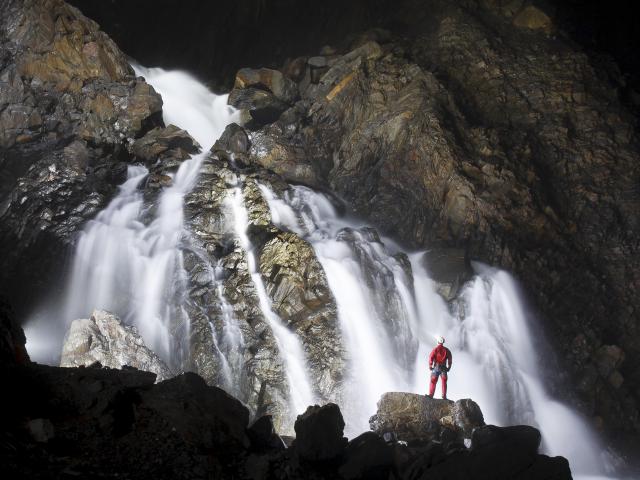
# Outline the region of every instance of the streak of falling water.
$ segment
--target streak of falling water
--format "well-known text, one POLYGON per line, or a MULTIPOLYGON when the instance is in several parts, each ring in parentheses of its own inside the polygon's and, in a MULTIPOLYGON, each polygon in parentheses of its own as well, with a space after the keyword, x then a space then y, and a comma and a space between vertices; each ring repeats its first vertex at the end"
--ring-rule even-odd
POLYGON ((261 310, 270 327, 276 341, 279 352, 283 360, 289 390, 292 413, 299 414, 305 411, 308 406, 315 404, 315 398, 308 375, 307 362, 301 342, 297 336, 284 325, 273 309, 257 264, 256 254, 247 233, 249 223, 247 210, 244 205, 242 189, 240 184, 233 189, 227 201, 234 218, 235 231, 241 248, 245 251, 250 275, 258 296, 261 310))

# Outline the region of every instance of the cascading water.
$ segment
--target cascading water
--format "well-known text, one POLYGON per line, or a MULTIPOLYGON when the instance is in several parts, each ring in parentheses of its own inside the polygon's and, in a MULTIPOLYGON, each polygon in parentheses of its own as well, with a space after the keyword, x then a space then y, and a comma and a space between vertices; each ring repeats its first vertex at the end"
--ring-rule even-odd
POLYGON ((368 237, 369 231, 359 231, 355 225, 349 225, 337 217, 331 203, 323 196, 303 187, 294 187, 288 203, 276 198, 265 186, 261 185, 261 192, 269 204, 274 223, 305 237, 310 241, 327 276, 327 280, 336 300, 342 332, 346 341, 348 354, 351 360, 343 394, 344 401, 341 407, 347 420, 347 434, 354 435, 368 428, 368 419, 375 411, 377 401, 385 391, 407 390, 413 359, 406 361, 406 352, 415 352, 417 345, 407 330, 402 328, 395 330, 393 323, 387 322, 385 318, 404 319, 408 314, 393 284, 399 280, 394 273, 397 269, 397 260, 385 253, 382 244, 368 237), (389 293, 384 299, 381 292, 389 293))
POLYGON ((189 321, 184 305, 187 300, 185 276, 183 266, 183 248, 190 236, 183 223, 183 198, 192 188, 197 178, 204 155, 222 133, 226 125, 238 119, 238 113, 226 104, 227 95, 214 95, 201 84, 184 72, 168 72, 158 68, 150 69, 134 66, 137 74, 142 75, 162 96, 164 104, 163 113, 165 124, 173 124, 188 131, 203 148, 203 152, 183 162, 176 173, 171 176, 171 185, 161 192, 155 214, 144 204, 143 195, 137 188, 148 172, 143 166, 129 166, 129 178, 109 205, 93 220, 88 223, 79 238, 74 260, 68 299, 64 317, 66 321, 88 316, 94 308, 109 310, 118 314, 128 322, 137 326, 146 343, 170 364, 177 367, 186 354, 189 321))
POLYGON ((229 198, 228 202, 234 218, 235 231, 241 247, 246 253, 249 272, 259 298, 261 310, 271 329, 275 338, 280 354, 283 358, 290 396, 291 409, 294 414, 300 414, 310 405, 315 403, 313 392, 307 373, 307 364, 301 343, 294 333, 287 329, 272 308, 256 259, 254 249, 248 236, 247 231, 249 225, 248 214, 244 205, 242 189, 239 184, 233 190, 229 198))
POLYGON ((355 388, 345 392, 344 409, 348 432, 353 434, 368 429, 367 421, 382 393, 393 389, 426 393, 428 381, 427 356, 434 344, 434 334, 444 334, 454 354, 454 365, 449 382, 449 396, 455 398, 472 398, 480 404, 488 423, 503 425, 524 423, 539 426, 543 436, 543 448, 552 455, 563 455, 569 459, 574 472, 580 475, 600 475, 604 473, 601 447, 585 421, 569 408, 549 398, 544 389, 544 373, 540 371, 541 362, 534 348, 526 317, 514 280, 505 272, 478 264, 473 265, 478 275, 462 293, 459 306, 453 313, 438 295, 424 265, 423 253, 408 254, 410 269, 404 268, 400 256, 391 252, 362 225, 339 218, 328 198, 305 187, 294 186, 279 199, 263 184, 261 192, 269 204, 273 222, 306 238, 312 245, 325 271, 337 304, 342 330, 348 342, 351 378, 355 388), (386 282, 373 282, 371 276, 386 275, 386 282), (412 364, 407 365, 406 352, 416 353, 412 364), (383 304, 388 305, 384 317, 380 308, 383 304), (406 322, 404 328, 396 322, 406 322))

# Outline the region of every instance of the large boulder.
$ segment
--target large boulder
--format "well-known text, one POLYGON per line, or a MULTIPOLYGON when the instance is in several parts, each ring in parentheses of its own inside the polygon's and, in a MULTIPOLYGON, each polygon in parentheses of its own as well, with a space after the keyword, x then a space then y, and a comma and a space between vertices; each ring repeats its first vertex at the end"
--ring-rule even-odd
POLYGON ((142 137, 136 140, 132 146, 132 152, 138 160, 150 165, 154 164, 161 156, 165 164, 168 156, 178 162, 188 159, 194 154, 200 151, 200 147, 196 141, 185 131, 172 124, 164 128, 157 127, 148 132, 142 137))
POLYGON ((66 367, 88 366, 97 362, 106 367, 114 368, 133 367, 140 370, 152 372, 157 375, 157 381, 163 381, 174 375, 162 360, 151 350, 145 346, 135 327, 126 325, 115 315, 105 311, 95 310, 89 319, 77 319, 72 322, 65 337, 59 366, 66 367))
POLYGON ((484 425, 483 415, 477 404, 469 399, 465 399, 456 401, 436 399, 416 394, 397 392, 389 392, 382 395, 378 403, 377 413, 370 420, 370 429, 381 435, 390 434, 399 440, 410 442, 421 442, 434 440, 459 441, 470 438, 474 429, 484 425))
POLYGON ((298 88, 296 83, 285 76, 281 72, 277 70, 265 68, 257 69, 243 68, 237 72, 234 87, 239 89, 253 87, 270 91, 277 98, 292 105, 298 95, 298 88))
POLYGON ((243 67, 236 75, 234 86, 229 95, 228 103, 239 109, 247 111, 252 119, 252 125, 259 126, 271 123, 278 119, 285 110, 290 107, 298 95, 298 89, 296 83, 284 76, 280 71, 264 68, 256 70, 243 67))
POLYGON ((219 388, 208 386, 201 377, 191 372, 187 372, 157 385, 153 388, 140 393, 142 406, 147 412, 140 414, 163 422, 186 441, 194 444, 206 451, 230 451, 249 448, 250 443, 246 430, 249 420, 249 411, 242 403, 219 388))
POLYGON ((295 423, 296 438, 294 445, 297 453, 302 459, 310 461, 329 461, 338 459, 344 452, 347 445, 347 440, 343 435, 345 424, 342 415, 338 406, 330 403, 323 406, 309 406, 303 414, 299 415, 295 423))

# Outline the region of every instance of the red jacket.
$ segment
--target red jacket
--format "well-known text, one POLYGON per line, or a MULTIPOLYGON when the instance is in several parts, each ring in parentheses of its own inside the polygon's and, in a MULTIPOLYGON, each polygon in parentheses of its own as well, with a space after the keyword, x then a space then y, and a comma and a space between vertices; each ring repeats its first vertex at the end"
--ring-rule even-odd
POLYGON ((452 362, 452 355, 450 350, 442 345, 437 345, 432 351, 429 356, 429 360, 428 360, 430 368, 436 364, 441 365, 445 365, 448 370, 451 366, 452 362))

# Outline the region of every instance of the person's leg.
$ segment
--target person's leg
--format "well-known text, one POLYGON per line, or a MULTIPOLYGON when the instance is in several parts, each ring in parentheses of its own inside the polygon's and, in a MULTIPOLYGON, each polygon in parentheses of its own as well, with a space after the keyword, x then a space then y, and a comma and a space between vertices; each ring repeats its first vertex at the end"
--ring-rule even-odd
POLYGON ((443 372, 441 376, 441 382, 442 394, 442 398, 445 399, 447 398, 447 373, 445 372, 443 372))
POLYGON ((434 396, 437 380, 438 376, 435 372, 435 371, 431 373, 430 385, 429 396, 432 397, 434 396))

